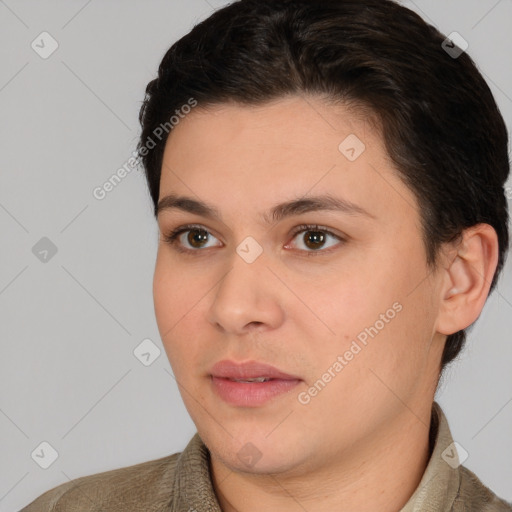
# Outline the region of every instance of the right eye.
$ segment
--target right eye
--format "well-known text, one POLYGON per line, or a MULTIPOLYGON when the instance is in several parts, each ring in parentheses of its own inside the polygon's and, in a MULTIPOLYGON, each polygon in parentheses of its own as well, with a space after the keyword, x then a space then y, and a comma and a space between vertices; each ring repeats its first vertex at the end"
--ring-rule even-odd
POLYGON ((213 235, 202 226, 198 225, 185 225, 177 228, 164 236, 164 241, 175 248, 178 252, 187 252, 189 253, 196 252, 200 249, 208 248, 208 246, 200 245, 208 241, 209 236, 214 238, 213 235), (184 236, 187 232, 188 236, 184 236), (185 246, 189 243, 189 247, 185 246))

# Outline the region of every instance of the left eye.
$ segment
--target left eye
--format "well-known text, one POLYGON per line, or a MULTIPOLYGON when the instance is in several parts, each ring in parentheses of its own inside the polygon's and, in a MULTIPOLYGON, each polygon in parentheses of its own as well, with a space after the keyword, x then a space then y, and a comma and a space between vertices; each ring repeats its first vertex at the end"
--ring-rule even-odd
MULTIPOLYGON (((197 252, 197 250, 212 247, 203 244, 209 241, 210 237, 216 240, 214 236, 201 226, 182 226, 164 237, 165 242, 171 245, 175 246, 176 250, 183 252, 197 252), (184 244, 183 237, 189 245, 189 248, 184 244), (188 236, 184 237, 185 233, 188 236)), ((309 253, 320 252, 320 249, 326 249, 325 244, 329 237, 335 241, 345 241, 340 236, 336 235, 327 229, 316 225, 301 225, 294 231, 293 238, 294 240, 299 234, 303 233, 301 240, 302 245, 299 249, 309 253)), ((326 247, 329 248, 336 243, 332 243, 326 247)), ((288 244, 285 248, 289 248, 288 244)))
POLYGON ((324 244, 329 237, 339 241, 343 241, 341 237, 338 236, 326 229, 315 225, 313 226, 305 225, 300 227, 296 232, 295 230, 294 238, 296 238, 299 234, 304 233, 300 239, 303 246, 298 248, 307 252, 317 252, 321 249, 331 248, 336 243, 333 243, 326 247, 324 244), (307 249, 311 249, 313 251, 308 251, 307 249))

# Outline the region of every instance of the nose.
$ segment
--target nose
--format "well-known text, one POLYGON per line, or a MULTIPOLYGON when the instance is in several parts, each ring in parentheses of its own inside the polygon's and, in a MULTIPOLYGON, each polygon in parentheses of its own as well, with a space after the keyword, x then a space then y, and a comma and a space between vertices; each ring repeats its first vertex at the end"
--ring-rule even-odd
POLYGON ((241 335, 254 330, 262 331, 277 328, 282 324, 284 317, 282 298, 286 289, 275 275, 268 267, 268 263, 263 253, 254 262, 249 263, 235 253, 231 262, 231 266, 219 283, 208 313, 208 318, 211 324, 217 328, 227 333, 241 335))

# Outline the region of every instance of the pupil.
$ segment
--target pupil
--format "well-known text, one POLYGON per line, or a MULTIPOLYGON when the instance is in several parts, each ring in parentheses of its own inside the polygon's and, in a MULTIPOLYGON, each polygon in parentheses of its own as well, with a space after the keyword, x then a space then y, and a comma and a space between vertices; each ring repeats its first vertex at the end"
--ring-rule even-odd
POLYGON ((305 234, 305 242, 308 247, 314 249, 318 248, 318 244, 322 244, 324 241, 324 235, 322 232, 314 231, 310 231, 305 234), (312 242, 312 244, 310 244, 310 239, 312 242))

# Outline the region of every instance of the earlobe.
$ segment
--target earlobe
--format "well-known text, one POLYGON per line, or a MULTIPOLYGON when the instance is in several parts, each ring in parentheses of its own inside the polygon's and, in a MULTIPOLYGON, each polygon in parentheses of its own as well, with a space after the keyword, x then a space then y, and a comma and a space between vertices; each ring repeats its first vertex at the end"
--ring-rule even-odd
POLYGON ((449 335, 466 328, 478 318, 484 306, 497 265, 499 248, 497 235, 494 229, 488 224, 479 224, 464 231, 462 239, 450 253, 449 263, 443 271, 443 285, 441 291, 439 308, 436 329, 440 334, 449 335))

